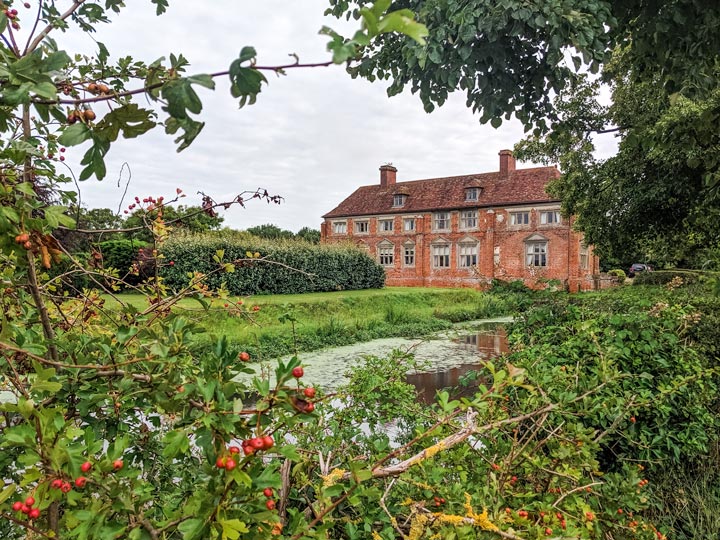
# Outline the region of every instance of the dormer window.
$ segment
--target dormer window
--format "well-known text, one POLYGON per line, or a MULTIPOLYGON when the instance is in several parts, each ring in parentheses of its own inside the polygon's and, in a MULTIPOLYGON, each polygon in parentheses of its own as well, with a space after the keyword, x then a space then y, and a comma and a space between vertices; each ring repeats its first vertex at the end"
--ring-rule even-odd
POLYGON ((407 194, 395 194, 393 197, 393 207, 400 207, 404 206, 407 198, 407 194))
POLYGON ((465 201, 470 202, 477 201, 479 198, 481 192, 481 188, 477 187, 471 187, 465 189, 465 201))

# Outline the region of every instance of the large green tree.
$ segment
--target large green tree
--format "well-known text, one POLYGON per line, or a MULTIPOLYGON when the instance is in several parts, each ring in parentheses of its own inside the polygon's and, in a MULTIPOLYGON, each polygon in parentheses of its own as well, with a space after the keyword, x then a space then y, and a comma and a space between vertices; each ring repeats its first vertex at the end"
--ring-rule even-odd
MULTIPOLYGON (((367 78, 390 80, 389 94, 394 95, 408 87, 421 98, 427 111, 444 103, 450 93, 460 90, 465 93, 468 106, 480 114, 480 120, 499 127, 503 116, 509 119, 513 114, 528 126, 548 129, 556 114, 551 97, 576 80, 578 70, 584 66, 596 74, 615 47, 626 46, 637 78, 655 77, 666 93, 682 92, 688 95, 705 95, 716 86, 714 71, 720 46, 720 4, 703 0, 545 0, 399 0, 393 5, 414 10, 430 32, 425 45, 419 45, 401 36, 387 35, 365 48, 360 62, 349 66, 351 74, 367 78)), ((357 17, 370 0, 330 0, 329 12, 336 16, 357 17)))
POLYGON ((601 84, 584 79, 558 96, 554 103, 559 116, 551 132, 542 138, 531 137, 518 146, 520 156, 541 161, 560 163, 563 175, 551 188, 562 199, 565 211, 578 215, 577 225, 605 258, 617 264, 648 260, 661 264, 701 266, 716 257, 720 242, 720 200, 717 193, 720 159, 720 134, 716 128, 720 116, 720 91, 716 90, 703 97, 690 98, 680 95, 667 96, 660 75, 648 76, 643 80, 635 76, 635 69, 627 52, 618 52, 604 71, 604 79, 611 90, 612 104, 601 106, 601 84), (618 138, 618 152, 608 159, 595 159, 594 154, 598 136, 608 137, 612 134, 618 138))

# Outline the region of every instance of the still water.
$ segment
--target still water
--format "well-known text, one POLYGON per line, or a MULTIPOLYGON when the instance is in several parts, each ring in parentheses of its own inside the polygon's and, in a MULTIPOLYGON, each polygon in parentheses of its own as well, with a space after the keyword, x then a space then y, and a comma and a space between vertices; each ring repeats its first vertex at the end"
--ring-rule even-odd
POLYGON ((459 378, 469 371, 476 369, 485 361, 508 352, 507 340, 503 323, 511 322, 511 318, 502 318, 465 323, 448 332, 440 333, 424 339, 389 338, 307 353, 303 353, 299 356, 305 371, 304 382, 309 385, 321 386, 327 392, 340 386, 347 380, 346 375, 351 367, 361 362, 364 356, 386 356, 394 349, 412 352, 420 365, 424 366, 421 371, 408 373, 408 381, 417 387, 424 401, 433 401, 436 390, 457 386, 459 378))

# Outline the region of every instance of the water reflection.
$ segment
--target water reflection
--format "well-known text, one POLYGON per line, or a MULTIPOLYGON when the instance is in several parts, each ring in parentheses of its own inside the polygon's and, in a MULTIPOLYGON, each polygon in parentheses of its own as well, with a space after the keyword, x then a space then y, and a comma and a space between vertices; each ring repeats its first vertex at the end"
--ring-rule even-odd
POLYGON ((475 356, 476 360, 472 362, 459 364, 449 368, 436 371, 408 374, 407 381, 414 385, 418 391, 419 397, 424 403, 432 403, 438 390, 454 388, 458 387, 462 377, 469 372, 476 370, 487 360, 498 357, 508 352, 507 335, 503 326, 491 328, 459 336, 451 341, 460 349, 475 356))

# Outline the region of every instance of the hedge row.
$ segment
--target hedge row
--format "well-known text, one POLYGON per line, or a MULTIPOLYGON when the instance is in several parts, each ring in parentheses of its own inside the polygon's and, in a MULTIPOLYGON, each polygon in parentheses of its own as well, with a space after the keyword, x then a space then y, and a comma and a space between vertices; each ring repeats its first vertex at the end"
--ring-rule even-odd
POLYGON ((177 289, 186 286, 189 281, 189 273, 198 272, 208 275, 206 283, 212 290, 224 285, 231 295, 286 294, 342 290, 351 290, 384 287, 385 271, 367 253, 353 246, 320 246, 298 241, 287 242, 265 241, 248 235, 236 234, 232 235, 203 235, 175 237, 163 245, 160 274, 170 288, 177 289), (220 266, 213 258, 219 250, 224 251, 223 262, 243 261, 235 264, 235 271, 231 273, 224 272, 212 273, 220 266), (259 254, 259 260, 247 260, 247 253, 259 254))

